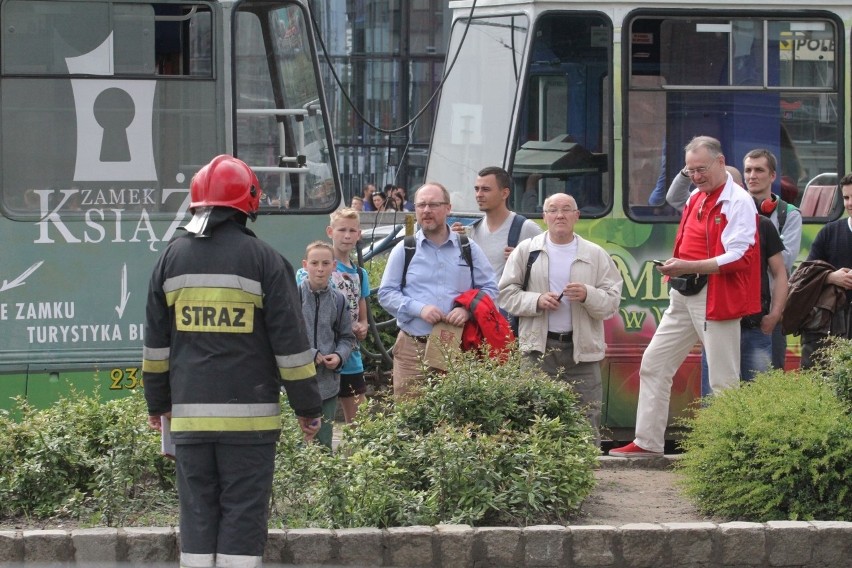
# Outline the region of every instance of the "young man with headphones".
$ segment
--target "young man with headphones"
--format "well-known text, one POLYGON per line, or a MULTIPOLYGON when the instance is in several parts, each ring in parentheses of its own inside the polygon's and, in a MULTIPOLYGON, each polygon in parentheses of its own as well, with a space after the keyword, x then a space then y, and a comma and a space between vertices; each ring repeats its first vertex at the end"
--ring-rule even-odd
MULTIPOLYGON (((771 151, 758 147, 746 153, 743 164, 743 171, 745 186, 756 202, 759 213, 769 218, 778 231, 785 248, 782 254, 788 275, 792 272, 792 267, 800 249, 802 230, 802 217, 799 210, 772 192, 772 185, 777 176, 777 159, 771 151)), ((782 334, 780 323, 774 330, 772 340, 772 366, 783 370, 786 353, 786 337, 782 334)))

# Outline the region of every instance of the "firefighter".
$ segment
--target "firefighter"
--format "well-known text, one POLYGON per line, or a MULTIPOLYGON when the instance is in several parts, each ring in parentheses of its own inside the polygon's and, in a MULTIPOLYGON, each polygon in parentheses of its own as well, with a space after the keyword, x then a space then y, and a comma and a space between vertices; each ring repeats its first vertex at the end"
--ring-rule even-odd
POLYGON ((171 241, 153 269, 147 301, 143 367, 149 426, 160 431, 162 422, 170 425, 175 454, 180 511, 181 567, 260 566, 267 537, 268 508, 271 492, 276 442, 280 433, 280 392, 282 383, 306 439, 311 439, 320 426, 321 400, 316 382, 312 351, 308 346, 293 269, 288 261, 246 227, 247 218, 255 220, 262 192, 257 178, 244 161, 222 154, 200 169, 191 181, 191 220, 184 228, 187 232, 171 241))

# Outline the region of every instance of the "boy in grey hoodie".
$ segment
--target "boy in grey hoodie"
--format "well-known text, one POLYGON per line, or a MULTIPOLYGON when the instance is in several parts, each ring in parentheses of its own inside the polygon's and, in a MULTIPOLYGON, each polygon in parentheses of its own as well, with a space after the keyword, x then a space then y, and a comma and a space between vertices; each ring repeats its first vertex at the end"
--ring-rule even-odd
POLYGON ((336 413, 340 385, 339 372, 356 344, 350 315, 346 307, 346 300, 342 293, 328 284, 336 265, 331 244, 323 241, 315 241, 308 245, 302 265, 304 272, 299 288, 302 304, 302 313, 305 321, 309 342, 315 353, 316 377, 322 399, 323 423, 315 438, 328 448, 332 447, 333 424, 336 413))

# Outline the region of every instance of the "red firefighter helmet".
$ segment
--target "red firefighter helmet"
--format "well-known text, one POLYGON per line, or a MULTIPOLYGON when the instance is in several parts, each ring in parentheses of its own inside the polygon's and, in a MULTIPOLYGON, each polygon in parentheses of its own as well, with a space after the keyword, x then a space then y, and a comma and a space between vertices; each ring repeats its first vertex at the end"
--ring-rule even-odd
POLYGON ((249 166, 242 161, 229 155, 219 155, 206 165, 201 168, 194 176, 191 183, 191 195, 190 212, 194 213, 196 207, 215 206, 220 206, 233 208, 246 213, 253 221, 256 217, 262 192, 258 179, 249 166))

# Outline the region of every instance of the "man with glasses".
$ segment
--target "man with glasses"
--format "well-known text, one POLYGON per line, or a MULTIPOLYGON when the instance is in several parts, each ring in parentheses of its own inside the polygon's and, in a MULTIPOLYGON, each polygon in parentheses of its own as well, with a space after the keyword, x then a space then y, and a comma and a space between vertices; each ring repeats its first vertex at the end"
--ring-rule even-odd
POLYGON ((518 339, 525 363, 535 365, 555 380, 572 382, 599 444, 602 391, 600 362, 605 356, 604 321, 615 314, 619 306, 623 282, 615 263, 603 248, 582 238, 573 231, 580 216, 576 200, 563 192, 548 197, 542 205, 547 232, 520 242, 509 256, 499 283, 501 308, 518 317, 518 339))
POLYGON ((449 191, 440 184, 429 181, 414 193, 415 217, 420 228, 415 235, 416 248, 406 267, 405 242, 400 242, 390 253, 378 292, 378 299, 383 308, 396 318, 400 331, 392 351, 394 356, 393 377, 394 397, 401 398, 408 394, 413 380, 422 379, 422 361, 427 339, 434 325, 442 321, 454 326, 463 327, 471 315, 465 308, 454 306, 455 298, 475 286, 496 300, 497 290, 493 270, 486 256, 475 243, 469 241, 469 259, 463 250, 460 236, 452 231, 446 221, 451 208, 449 191))
MULTIPOLYGON (((777 160, 774 154, 767 149, 755 148, 746 153, 743 160, 743 169, 745 181, 732 171, 731 166, 726 166, 737 184, 742 185, 751 195, 755 202, 759 214, 769 219, 779 234, 782 242, 782 258, 787 273, 783 277, 785 281, 792 271, 793 264, 800 251, 802 228, 802 216, 798 209, 785 201, 772 192, 772 185, 776 178, 777 160)), ((669 204, 681 211, 690 194, 690 177, 683 170, 672 183, 666 198, 669 204)), ((782 333, 780 322, 774 326, 770 341, 771 364, 773 368, 784 369, 786 355, 786 336, 782 333)), ((748 331, 742 335, 742 346, 750 350, 757 343, 761 345, 757 351, 761 351, 765 343, 764 338, 753 331, 748 331)), ((775 240, 769 231, 762 229, 760 237, 763 262, 773 254, 764 254, 773 247, 767 244, 767 240, 775 240), (762 237, 768 232, 770 237, 762 237)), ((777 301, 783 301, 783 297, 779 296, 780 288, 775 285, 776 276, 771 277, 773 291, 771 295, 777 301)), ((767 327, 776 314, 767 310, 765 304, 764 309, 766 319, 758 327, 767 327)), ((704 372, 702 374, 702 394, 709 392, 709 385, 704 372)), ((743 326, 754 325, 746 319, 742 321, 743 326)), ((754 360, 743 353, 743 358, 754 360)), ((743 369, 744 378, 747 372, 743 369)))
POLYGON ((658 263, 657 270, 670 279, 670 302, 643 356, 640 368, 640 386, 634 442, 609 452, 612 457, 651 457, 663 454, 665 434, 673 376, 697 340, 704 345, 708 363, 710 387, 714 392, 738 386, 740 377, 740 319, 744 316, 760 312, 761 269, 757 222, 757 209, 751 196, 733 181, 725 168, 725 160, 718 140, 703 135, 692 139, 685 149, 686 166, 685 171, 696 187, 687 200, 675 240, 672 258, 658 263))

